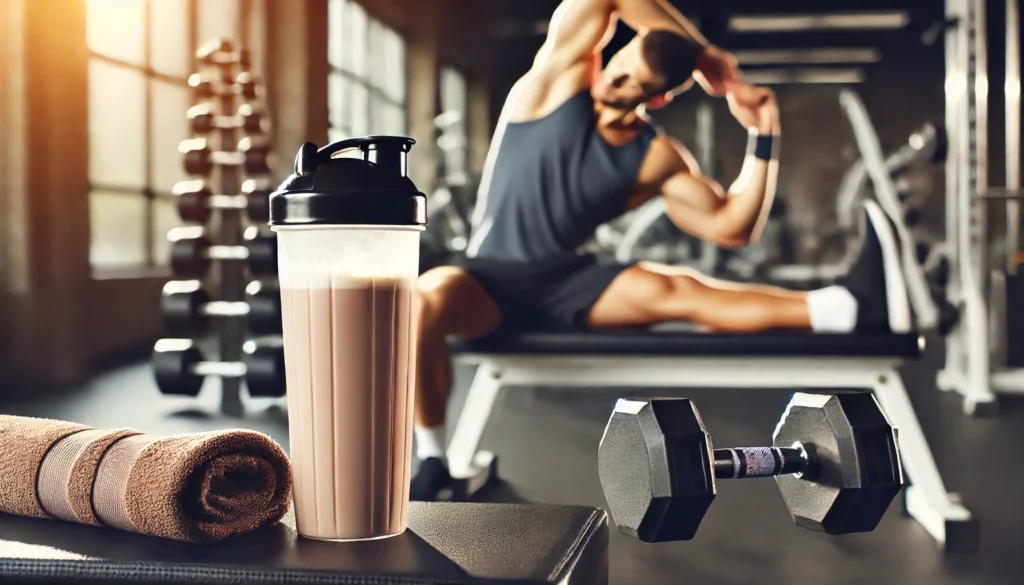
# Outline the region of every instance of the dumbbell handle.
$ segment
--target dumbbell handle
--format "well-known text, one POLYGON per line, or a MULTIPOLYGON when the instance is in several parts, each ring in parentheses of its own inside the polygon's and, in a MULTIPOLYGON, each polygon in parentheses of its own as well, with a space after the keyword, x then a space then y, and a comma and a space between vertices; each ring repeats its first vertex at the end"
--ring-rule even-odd
POLYGON ((192 373, 198 376, 206 376, 211 375, 230 378, 241 378, 245 376, 247 371, 247 367, 245 363, 241 362, 197 362, 190 369, 192 373))
POLYGON ((243 301, 212 301, 200 305, 199 310, 200 314, 210 316, 243 316, 250 314, 250 307, 248 303, 243 301))
POLYGON ((245 153, 238 151, 211 151, 209 155, 210 162, 217 165, 240 166, 245 163, 245 153))
POLYGON ((815 450, 811 444, 798 443, 789 448, 771 447, 749 447, 714 449, 714 471, 716 479, 732 479, 774 476, 792 474, 800 476, 814 469, 817 463, 815 450))
POLYGON ((245 246, 235 245, 212 245, 206 249, 205 257, 209 259, 224 260, 246 260, 249 256, 249 251, 245 246))
POLYGON ((206 207, 213 209, 246 209, 248 204, 247 198, 243 195, 221 195, 211 195, 206 201, 206 207))

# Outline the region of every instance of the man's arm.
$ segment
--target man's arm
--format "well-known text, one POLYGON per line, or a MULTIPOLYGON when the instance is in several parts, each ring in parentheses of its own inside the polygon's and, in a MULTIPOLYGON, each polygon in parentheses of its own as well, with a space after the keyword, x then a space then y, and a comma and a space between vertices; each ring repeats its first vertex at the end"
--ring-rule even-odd
MULTIPOLYGON (((726 192, 712 179, 701 174, 691 156, 680 144, 668 138, 658 138, 653 145, 649 155, 651 159, 649 168, 662 170, 647 176, 662 177, 656 184, 665 201, 668 216, 680 229, 720 246, 732 248, 748 245, 759 237, 774 199, 778 175, 778 161, 773 155, 768 161, 765 152, 759 155, 749 148, 739 175, 726 192)), ((768 101, 760 106, 744 106, 737 103, 737 97, 730 93, 729 100, 736 116, 748 128, 754 145, 757 135, 778 137, 780 128, 773 94, 762 88, 750 87, 738 97, 748 103, 755 102, 762 97, 768 101)))

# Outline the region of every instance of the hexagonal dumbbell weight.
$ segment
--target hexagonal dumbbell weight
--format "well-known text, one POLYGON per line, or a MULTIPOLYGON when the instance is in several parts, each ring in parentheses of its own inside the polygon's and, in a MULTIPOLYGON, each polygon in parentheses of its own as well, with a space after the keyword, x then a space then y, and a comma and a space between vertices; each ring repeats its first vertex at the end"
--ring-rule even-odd
POLYGON ((250 179, 242 183, 242 195, 226 195, 214 194, 203 180, 180 181, 173 186, 173 193, 177 198, 177 209, 182 220, 202 224, 207 224, 213 209, 229 209, 246 210, 249 220, 254 223, 265 224, 269 218, 269 190, 260 186, 257 181, 250 179))
POLYGON ((239 106, 237 114, 233 116, 221 116, 215 114, 212 106, 208 103, 202 103, 191 107, 187 113, 191 129, 194 134, 203 135, 208 134, 216 129, 240 129, 247 134, 254 135, 266 134, 269 126, 267 118, 264 113, 256 109, 250 104, 243 104, 239 106))
POLYGON ((254 142, 251 138, 246 137, 239 140, 237 152, 212 151, 206 139, 200 138, 193 138, 182 141, 179 145, 179 150, 184 156, 184 166, 187 173, 194 175, 208 175, 214 166, 241 166, 247 174, 254 175, 268 174, 271 169, 271 153, 268 145, 254 142))
POLYGON ((280 291, 275 285, 254 281, 246 287, 246 301, 213 301, 198 279, 185 281, 171 281, 165 284, 161 296, 161 312, 167 334, 174 337, 191 338, 207 331, 211 317, 232 318, 247 318, 249 331, 257 335, 280 334, 282 329, 281 302, 280 291))
POLYGON ((280 397, 285 395, 284 349, 280 341, 248 341, 243 345, 244 362, 206 362, 201 351, 191 339, 161 339, 155 345, 151 360, 157 386, 163 394, 197 396, 207 375, 245 379, 250 395, 261 397, 280 397))
POLYGON ((830 534, 873 531, 904 482, 896 434, 871 394, 820 395, 800 393, 794 395, 776 429, 772 447, 714 449, 697 409, 690 400, 668 398, 619 400, 608 423, 599 448, 599 477, 613 518, 620 531, 646 542, 691 540, 717 492, 716 480, 773 476, 797 526, 830 534))
POLYGON ((188 82, 193 91, 195 100, 202 101, 223 95, 239 95, 249 102, 264 98, 265 88, 261 80, 256 76, 246 71, 237 75, 233 83, 221 83, 204 74, 195 73, 189 76, 188 82))
POLYGON ((174 275, 199 278, 206 275, 212 260, 229 261, 247 261, 251 273, 258 276, 273 276, 277 274, 277 242, 276 235, 262 235, 256 226, 252 226, 243 233, 245 245, 232 246, 226 245, 214 245, 205 237, 203 229, 199 227, 186 227, 174 228, 168 232, 168 237, 171 242, 171 265, 174 275))

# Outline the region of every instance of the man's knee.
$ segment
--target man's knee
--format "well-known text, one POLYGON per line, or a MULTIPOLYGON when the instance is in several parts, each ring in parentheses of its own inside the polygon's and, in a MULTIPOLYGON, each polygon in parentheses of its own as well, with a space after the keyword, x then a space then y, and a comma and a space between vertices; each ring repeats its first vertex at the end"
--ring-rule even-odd
POLYGON ((648 290, 649 306, 660 318, 677 319, 687 319, 691 317, 699 301, 704 285, 696 277, 686 274, 653 275, 648 290))

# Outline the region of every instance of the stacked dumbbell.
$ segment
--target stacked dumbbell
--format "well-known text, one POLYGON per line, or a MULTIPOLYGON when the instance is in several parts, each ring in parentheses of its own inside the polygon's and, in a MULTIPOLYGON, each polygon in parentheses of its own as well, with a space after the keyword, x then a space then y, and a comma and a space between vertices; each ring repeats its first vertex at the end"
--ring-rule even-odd
POLYGON ((280 341, 281 305, 277 280, 277 237, 261 228, 268 223, 270 180, 273 163, 269 139, 269 123, 262 82, 249 71, 249 54, 228 41, 213 41, 196 52, 200 70, 188 79, 197 103, 186 112, 192 136, 179 145, 185 171, 194 178, 174 185, 180 219, 193 225, 170 230, 171 266, 175 279, 165 284, 160 303, 166 334, 172 338, 158 341, 152 359, 158 386, 163 393, 196 396, 205 376, 218 375, 222 383, 222 411, 240 411, 240 381, 245 380, 251 396, 282 396, 284 392, 283 348, 280 341), (201 341, 212 335, 216 342, 218 362, 205 359, 201 341))

